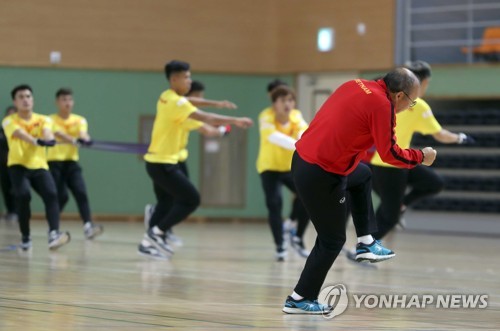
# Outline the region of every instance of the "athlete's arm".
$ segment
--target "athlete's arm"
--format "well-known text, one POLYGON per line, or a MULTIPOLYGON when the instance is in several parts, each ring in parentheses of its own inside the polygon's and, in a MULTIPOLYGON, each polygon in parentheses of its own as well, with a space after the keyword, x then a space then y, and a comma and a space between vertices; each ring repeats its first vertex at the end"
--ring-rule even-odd
POLYGON ((237 109, 237 105, 227 100, 218 101, 216 100, 211 100, 203 98, 197 97, 186 97, 191 103, 197 107, 209 107, 220 108, 233 109, 237 109))
POLYGON ((387 108, 387 105, 382 105, 375 111, 371 112, 371 120, 370 127, 377 151, 382 160, 383 161, 397 167, 410 169, 421 163, 427 165, 427 162, 431 160, 431 150, 420 150, 408 148, 409 149, 403 149, 395 142, 397 141, 394 129, 392 126, 395 121, 395 115, 393 107, 387 108), (429 155, 427 160, 424 160, 427 152, 429 155))
POLYGON ((79 134, 79 140, 84 140, 82 141, 88 142, 92 141, 92 140, 89 134, 85 131, 81 131, 79 134))
POLYGON ((22 140, 29 143, 33 145, 37 145, 37 140, 36 138, 32 136, 24 130, 22 129, 17 129, 12 133, 12 137, 15 138, 22 140))
POLYGON ((55 137, 56 137, 64 142, 69 143, 75 143, 75 138, 69 135, 59 131, 55 131, 57 132, 54 132, 55 137))
POLYGON ((297 140, 289 136, 278 131, 274 131, 276 132, 271 133, 268 137, 269 142, 280 147, 290 150, 295 150, 295 144, 297 140))
POLYGON ((463 133, 454 133, 449 131, 445 129, 442 129, 441 131, 437 133, 432 135, 434 139, 442 143, 447 144, 457 143, 456 144, 474 143, 474 139, 471 137, 463 133))
POLYGON ((38 139, 34 137, 22 129, 17 129, 12 133, 12 137, 20 139, 33 145, 48 146, 53 146, 55 143, 54 137, 52 133, 49 129, 43 129, 42 134, 43 139, 38 139))
POLYGON ((189 118, 203 122, 213 126, 226 125, 228 124, 243 128, 247 128, 253 125, 253 121, 249 118, 245 117, 237 117, 225 116, 206 112, 199 110, 197 110, 191 114, 189 118))
POLYGON ((54 137, 54 136, 53 132, 49 129, 48 128, 44 128, 42 131, 42 136, 44 140, 48 141, 56 139, 54 137))
POLYGON ((431 166, 435 160, 437 153, 432 147, 426 147, 421 150, 423 157, 421 165, 422 164, 427 166, 431 166))

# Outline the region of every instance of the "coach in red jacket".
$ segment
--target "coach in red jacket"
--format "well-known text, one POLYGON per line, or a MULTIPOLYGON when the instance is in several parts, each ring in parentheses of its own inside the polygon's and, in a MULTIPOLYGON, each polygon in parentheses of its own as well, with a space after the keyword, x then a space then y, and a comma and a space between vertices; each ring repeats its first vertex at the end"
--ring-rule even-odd
POLYGON ((345 231, 346 191, 351 199, 352 214, 358 238, 356 257, 358 261, 378 262, 393 257, 394 253, 372 238, 371 234, 377 231, 371 198, 371 173, 367 166, 359 163, 368 149, 375 145, 383 161, 399 167, 412 168, 419 164, 431 165, 436 157, 436 151, 429 146, 421 150, 409 149, 402 149, 397 145, 394 133, 396 113, 412 107, 419 93, 419 81, 408 69, 396 68, 379 81, 370 81, 359 79, 346 82, 333 93, 322 106, 300 140, 296 144, 296 150, 292 162, 292 172, 298 195, 305 205, 318 234, 315 245, 306 262, 304 269, 292 295, 287 298, 283 311, 287 313, 312 314, 321 314, 334 308, 318 303, 316 300, 328 272, 344 244, 346 239, 345 231))

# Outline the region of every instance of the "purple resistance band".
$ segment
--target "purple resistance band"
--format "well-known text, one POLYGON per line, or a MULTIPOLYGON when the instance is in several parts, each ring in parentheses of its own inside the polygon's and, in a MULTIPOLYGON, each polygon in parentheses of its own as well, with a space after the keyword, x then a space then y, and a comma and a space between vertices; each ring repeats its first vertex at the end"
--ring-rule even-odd
POLYGON ((93 141, 93 144, 90 146, 81 146, 88 148, 97 150, 117 152, 137 154, 147 154, 148 144, 132 143, 127 143, 107 141, 93 141))

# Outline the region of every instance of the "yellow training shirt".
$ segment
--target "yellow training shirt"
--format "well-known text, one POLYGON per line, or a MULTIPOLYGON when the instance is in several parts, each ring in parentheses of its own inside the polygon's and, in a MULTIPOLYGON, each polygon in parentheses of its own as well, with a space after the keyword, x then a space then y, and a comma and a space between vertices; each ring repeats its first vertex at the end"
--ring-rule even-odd
MULTIPOLYGON (((414 133, 418 132, 424 135, 431 135, 439 132, 443 129, 434 116, 430 107, 422 98, 416 98, 417 103, 414 107, 403 111, 396 114, 396 121, 395 134, 397 138, 397 143, 401 148, 405 149, 410 147, 411 141, 414 133)), ((382 161, 378 153, 375 153, 371 160, 371 164, 378 166, 395 167, 382 161)))
POLYGON ((181 150, 179 153, 179 162, 184 162, 188 157, 188 153, 187 146, 189 141, 189 137, 190 131, 198 129, 203 126, 204 123, 196 120, 190 119, 188 118, 187 120, 183 122, 182 127, 184 129, 181 136, 181 141, 180 139, 181 144, 180 146, 181 150))
POLYGON ((165 163, 176 164, 179 160, 179 154, 181 150, 181 141, 183 138, 183 131, 185 130, 182 126, 183 122, 187 120, 190 115, 198 109, 184 97, 180 96, 174 91, 170 89, 162 93, 157 103, 157 111, 153 126, 151 141, 147 154, 143 157, 147 162, 156 163, 165 163))
MULTIPOLYGON (((57 114, 52 114, 50 117, 53 123, 53 133, 60 132, 66 134, 74 138, 79 138, 81 133, 88 131, 88 125, 86 119, 83 117, 72 113, 66 120, 57 114)), ((78 161, 79 158, 78 147, 72 144, 65 142, 60 139, 56 138, 57 144, 53 147, 48 149, 47 156, 48 161, 78 161)))
POLYGON ((52 130, 52 122, 50 118, 40 114, 32 113, 31 119, 27 121, 19 117, 17 113, 7 117, 1 122, 6 136, 9 148, 8 159, 8 166, 19 165, 29 169, 48 169, 46 154, 46 147, 39 146, 35 146, 18 138, 13 138, 12 136, 15 131, 19 129, 23 130, 27 133, 36 138, 43 139, 43 130, 46 129, 52 130))
POLYGON ((295 109, 290 112, 289 121, 287 124, 283 125, 276 120, 274 110, 270 107, 265 109, 260 113, 259 118, 260 144, 259 152, 257 160, 257 170, 259 174, 265 171, 275 171, 286 172, 291 170, 291 162, 294 150, 289 150, 271 143, 268 138, 272 133, 277 131, 293 138, 297 140, 302 133, 306 130, 308 126, 302 116, 301 112, 295 109))

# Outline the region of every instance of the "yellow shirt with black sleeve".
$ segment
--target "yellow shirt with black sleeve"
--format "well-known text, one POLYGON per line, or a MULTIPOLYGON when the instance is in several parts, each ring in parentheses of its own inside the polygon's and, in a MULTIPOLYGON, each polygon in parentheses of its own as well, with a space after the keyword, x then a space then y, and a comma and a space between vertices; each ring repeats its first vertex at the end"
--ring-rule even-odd
MULTIPOLYGON (((80 133, 87 132, 88 130, 88 124, 85 118, 75 114, 71 114, 66 120, 57 114, 52 114, 50 117, 53 123, 53 132, 60 132, 68 135, 76 139, 80 137, 80 133)), ((79 159, 78 147, 72 144, 65 142, 60 139, 56 138, 57 144, 53 147, 48 149, 47 156, 48 161, 78 161, 79 159)))
POLYGON ((185 97, 179 95, 174 91, 170 89, 162 93, 157 103, 157 111, 153 126, 151 141, 147 154, 143 157, 147 162, 154 163, 160 163, 177 164, 179 160, 179 154, 182 149, 182 142, 184 130, 182 125, 197 108, 190 103, 185 97))
POLYGON ((271 134, 277 131, 297 140, 302 133, 306 130, 308 126, 303 117, 300 111, 295 109, 290 112, 289 121, 287 124, 283 125, 276 120, 275 113, 271 106, 265 109, 259 114, 260 146, 257 161, 257 170, 259 174, 265 171, 273 171, 286 172, 291 170, 291 162, 294 151, 283 148, 270 142, 268 139, 271 134))
POLYGON ((35 138, 39 139, 43 139, 43 130, 46 129, 52 130, 52 120, 47 116, 35 113, 32 113, 30 120, 24 120, 16 113, 5 118, 2 122, 2 126, 6 136, 9 147, 8 160, 7 166, 19 165, 29 169, 48 169, 46 153, 46 147, 36 146, 18 138, 12 136, 16 130, 21 129, 35 138))
MULTIPOLYGON (((415 106, 409 109, 403 111, 396 114, 396 120, 395 135, 397 138, 397 143, 402 149, 410 148, 411 141, 414 133, 418 132, 424 135, 431 135, 439 132, 443 129, 434 116, 430 107, 423 99, 417 97, 415 106)), ((382 161, 378 153, 375 153, 372 158, 370 163, 376 166, 395 167, 382 161)))
POLYGON ((204 123, 196 120, 190 119, 188 118, 187 120, 183 122, 182 127, 184 130, 182 133, 180 143, 181 141, 181 146, 180 144, 181 149, 179 153, 179 162, 184 162, 188 157, 189 152, 188 154, 187 146, 189 141, 189 137, 190 131, 199 129, 199 128, 203 126, 204 123))

